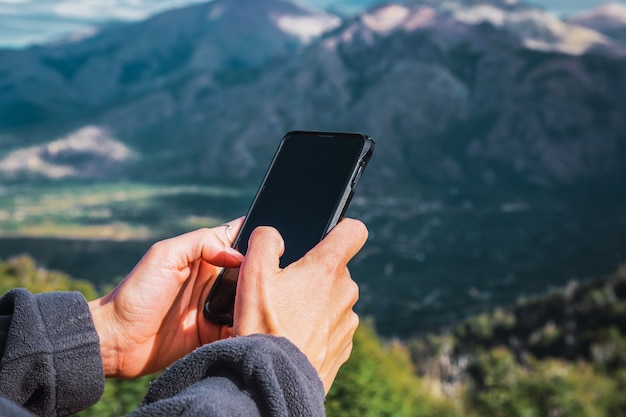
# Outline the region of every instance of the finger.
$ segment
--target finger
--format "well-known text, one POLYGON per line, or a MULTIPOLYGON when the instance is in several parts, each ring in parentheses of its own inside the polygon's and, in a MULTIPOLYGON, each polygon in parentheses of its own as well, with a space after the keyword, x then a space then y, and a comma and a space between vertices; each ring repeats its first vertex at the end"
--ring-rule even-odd
POLYGON ((244 335, 257 332, 257 329, 265 328, 259 323, 273 320, 266 315, 260 316, 257 312, 263 310, 262 305, 267 298, 263 284, 267 278, 276 276, 280 271, 279 259, 284 250, 284 242, 279 232, 274 228, 263 226, 255 229, 249 239, 247 252, 242 264, 238 279, 234 310, 234 321, 233 332, 237 335, 244 335))
POLYGON ((239 267, 243 259, 242 255, 232 247, 234 237, 239 233, 244 218, 240 217, 229 222, 224 226, 219 226, 208 230, 210 236, 206 236, 204 244, 201 250, 201 255, 202 259, 211 264, 222 267, 239 267), (213 237, 217 238, 222 245, 217 245, 217 241, 213 237))
POLYGON ((224 234, 228 243, 232 246, 239 232, 244 221, 245 217, 239 217, 223 224, 217 227, 216 229, 223 228, 224 234))
POLYGON ((249 278, 256 277, 261 277, 270 274, 274 274, 280 269, 279 265, 279 261, 284 251, 284 242, 281 235, 276 229, 266 226, 256 227, 249 239, 247 253, 242 265, 244 273, 240 275, 240 280, 242 275, 249 278))
MULTIPOLYGON (((202 258, 207 262, 216 266, 232 268, 239 267, 244 257, 239 252, 232 248, 234 241, 240 230, 244 219, 244 217, 240 217, 214 228, 210 229, 211 232, 215 232, 218 239, 228 247, 222 253, 213 253, 210 251, 203 251, 202 258)), ((205 250, 211 246, 205 246, 205 250)))
MULTIPOLYGON (((192 262, 202 259, 213 265, 223 267, 238 267, 243 259, 242 255, 231 247, 230 243, 226 235, 224 226, 211 229, 201 229, 159 242, 153 245, 148 255, 170 269, 180 269, 187 268, 192 262)), ((236 227, 241 227, 238 222, 236 227)))
POLYGON ((308 254, 315 257, 320 256, 324 259, 330 253, 334 254, 334 259, 338 259, 342 260, 346 263, 358 253, 367 240, 368 234, 366 226, 359 220, 344 218, 334 227, 322 241, 311 250, 308 254))

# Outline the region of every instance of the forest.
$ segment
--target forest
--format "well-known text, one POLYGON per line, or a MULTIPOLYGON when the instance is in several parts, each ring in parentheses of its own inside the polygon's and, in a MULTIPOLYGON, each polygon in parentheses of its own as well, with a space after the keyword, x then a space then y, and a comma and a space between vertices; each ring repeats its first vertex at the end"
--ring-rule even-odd
MULTIPOLYGON (((626 416, 626 328, 626 266, 622 266, 609 276, 583 282, 573 281, 561 288, 556 288, 541 296, 520 300, 508 308, 498 308, 467 318, 445 329, 404 340, 384 338, 378 335, 372 321, 365 318, 355 336, 354 348, 350 359, 342 368, 327 398, 326 407, 328 417, 368 416, 461 417, 488 416, 501 417, 551 417, 556 416, 579 417, 626 416)), ((89 300, 112 288, 96 289, 91 283, 73 278, 62 272, 43 269, 30 256, 19 256, 0 263, 0 294, 18 286, 34 291, 80 291, 89 300)), ((104 395, 98 403, 76 415, 105 417, 124 415, 138 406, 150 383, 158 374, 131 380, 107 379, 104 395)))

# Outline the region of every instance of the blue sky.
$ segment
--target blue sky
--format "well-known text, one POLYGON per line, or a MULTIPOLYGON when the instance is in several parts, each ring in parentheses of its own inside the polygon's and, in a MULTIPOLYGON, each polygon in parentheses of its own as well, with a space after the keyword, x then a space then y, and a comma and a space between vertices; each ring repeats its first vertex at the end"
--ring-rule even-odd
MULTIPOLYGON (((121 20, 130 21, 143 19, 158 11, 204 0, 0 0, 0 47, 22 47, 29 44, 42 42, 87 28, 92 24, 106 20, 121 20)), ((569 14, 601 4, 604 0, 532 0, 533 3, 561 14, 569 14)), ((299 2, 317 8, 333 7, 345 11, 355 11, 377 1, 375 0, 299 0, 299 2)))
MULTIPOLYGON (((582 11, 583 10, 590 9, 599 5, 609 2, 609 0, 527 0, 527 2, 553 11, 559 14, 570 14, 582 11)), ((620 1, 610 0, 613 2, 626 3, 626 1, 620 1)))

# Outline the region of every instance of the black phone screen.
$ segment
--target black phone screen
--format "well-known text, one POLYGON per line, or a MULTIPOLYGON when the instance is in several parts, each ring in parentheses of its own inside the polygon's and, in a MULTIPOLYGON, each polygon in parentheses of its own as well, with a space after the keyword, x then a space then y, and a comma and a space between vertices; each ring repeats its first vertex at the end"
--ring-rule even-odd
MULTIPOLYGON (((344 212, 351 196, 352 189, 356 182, 355 177, 367 161, 362 152, 367 145, 364 135, 355 134, 327 134, 304 132, 287 134, 280 146, 252 205, 234 245, 242 254, 246 255, 250 234, 257 226, 272 226, 278 230, 285 242, 285 250, 279 265, 284 267, 301 258, 320 241, 344 212)), ((205 309, 217 315, 232 314, 238 269, 226 269, 221 275, 210 295, 205 309)))

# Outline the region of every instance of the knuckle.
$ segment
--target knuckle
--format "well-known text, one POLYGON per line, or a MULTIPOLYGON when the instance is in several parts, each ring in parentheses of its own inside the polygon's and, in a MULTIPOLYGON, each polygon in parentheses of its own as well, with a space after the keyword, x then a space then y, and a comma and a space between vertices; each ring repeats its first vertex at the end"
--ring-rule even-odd
POLYGON ((216 230, 208 228, 201 228, 192 233, 198 234, 197 235, 197 240, 203 242, 207 242, 211 240, 216 238, 223 242, 223 239, 220 238, 219 233, 216 232, 216 230))
POLYGON ((217 237, 218 239, 222 240, 224 239, 220 236, 223 235, 218 231, 214 229, 204 228, 203 228, 199 230, 199 231, 201 239, 204 241, 208 240, 208 239, 217 237))
POLYGON ((353 343, 351 339, 350 341, 342 352, 339 360, 342 364, 347 362, 349 359, 351 355, 353 348, 353 343))
POLYGON ((324 272, 329 276, 337 278, 343 277, 345 274, 347 269, 345 260, 343 258, 340 253, 335 252, 327 253, 323 260, 323 264, 324 272))
POLYGON ((318 256, 312 253, 308 253, 302 258, 302 262, 305 268, 316 271, 323 280, 320 282, 332 285, 345 276, 347 269, 345 261, 336 253, 327 253, 322 256, 318 256))
POLYGON ((360 324, 360 319, 358 315, 358 314, 353 311, 349 318, 350 322, 349 324, 351 329, 352 329, 352 336, 360 324))
POLYGON ((346 293, 351 301, 352 305, 356 304, 356 303, 359 299, 359 297, 360 289, 358 285, 354 280, 350 280, 348 286, 346 293))
POLYGON ((152 244, 148 252, 149 255, 158 256, 162 255, 166 253, 167 253, 169 244, 167 240, 162 240, 152 244))
POLYGON ((347 267, 343 268, 343 273, 336 285, 337 285, 342 295, 343 305, 350 308, 355 305, 359 298, 360 289, 358 284, 351 277, 347 267))

